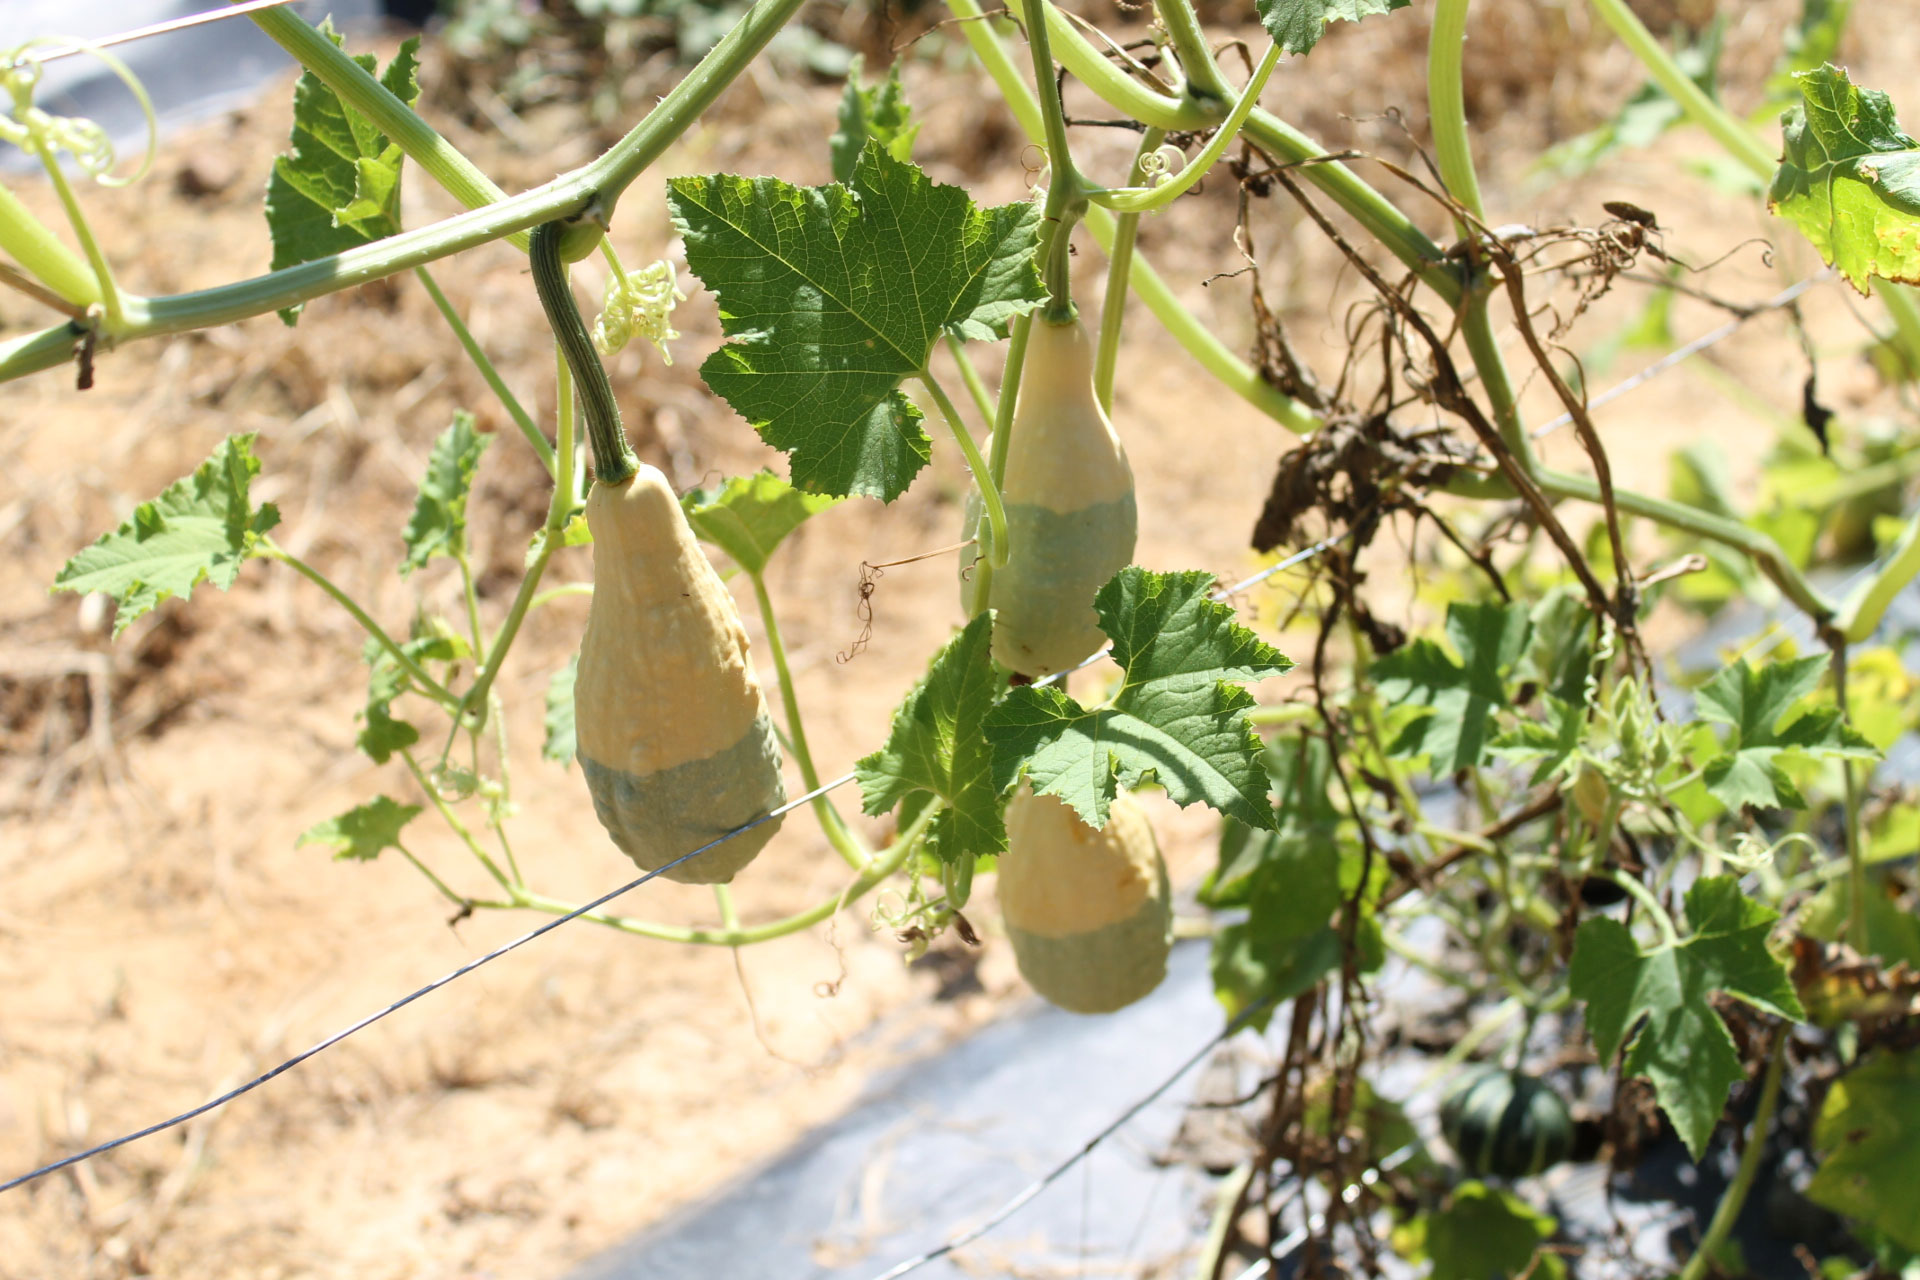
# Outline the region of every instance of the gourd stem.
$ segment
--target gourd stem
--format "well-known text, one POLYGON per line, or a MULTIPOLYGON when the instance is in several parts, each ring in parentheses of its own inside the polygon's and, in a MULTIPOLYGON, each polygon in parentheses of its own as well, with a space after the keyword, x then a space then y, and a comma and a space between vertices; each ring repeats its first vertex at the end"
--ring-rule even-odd
POLYGON ((399 754, 421 790, 443 819, 497 883, 513 898, 517 899, 523 891, 513 880, 506 875, 486 852, 423 771, 411 752, 403 749, 399 754))
MULTIPOLYGON (((1102 409, 1111 415, 1115 371, 1140 217, 1136 211, 1117 215, 1107 251, 1109 263, 1097 342, 1094 378, 1096 394, 1102 409)), ((1162 146, 1166 131, 1150 126, 1145 129, 1128 175, 1128 185, 1139 186, 1145 181, 1145 159, 1162 146)), ((1184 6, 1184 0, 1174 0, 1175 4, 1184 6)))
POLYGON ((992 544, 989 563, 996 568, 1006 565, 1009 549, 1006 517, 999 486, 987 460, 983 457, 954 404, 929 370, 923 368, 918 376, 934 401, 966 460, 981 495, 990 527, 992 544))
POLYGON ((561 238, 569 224, 564 218, 535 227, 528 253, 535 287, 560 350, 571 371, 583 409, 596 479, 601 484, 618 485, 630 480, 638 468, 638 461, 626 438, 616 400, 604 368, 594 348, 569 285, 561 253, 561 238))
POLYGON ((257 549, 257 554, 286 564, 318 586, 345 609, 355 620, 402 668, 419 687, 420 692, 447 707, 459 705, 459 698, 432 677, 356 602, 322 573, 269 538, 263 538, 257 549))
POLYGON ((88 305, 101 300, 99 284, 86 261, 74 252, 30 212, 4 185, 0 185, 0 248, 75 310, 83 311, 88 305))
POLYGON ((550 476, 555 475, 557 467, 554 449, 501 377, 495 365, 480 346, 460 315, 440 288, 425 265, 414 268, 414 272, 480 374, 541 460, 550 476))
POLYGON ((575 399, 570 368, 563 354, 556 349, 555 357, 556 477, 545 525, 549 540, 560 538, 573 509, 578 487, 574 473, 577 457, 575 399))
POLYGON ((1706 1231, 1682 1272, 1679 1280, 1704 1280, 1739 1216, 1756 1177, 1779 1096, 1788 1035, 1784 1028, 1776 1030, 1762 1086, 1760 1098, 1735 1175, 1723 1194, 1706 1231))
MULTIPOLYGON (((747 575, 752 585, 780 689, 787 726, 788 741, 806 791, 819 791, 820 781, 808 744, 799 702, 775 609, 762 573, 748 571, 747 575)), ((857 871, 865 866, 871 856, 847 827, 826 794, 814 796, 811 804, 824 835, 848 865, 857 871)))
MULTIPOLYGON (((1019 317, 1013 322, 994 420, 988 471, 996 487, 1003 482, 1008 459, 1014 414, 1024 366, 1025 355, 1034 321, 1030 313, 1019 317)), ((968 616, 975 616, 989 609, 993 568, 990 556, 982 553, 974 562, 973 594, 968 616)))
POLYGON ((991 422, 995 415, 995 403, 976 366, 967 353, 963 342, 949 332, 944 337, 944 341, 961 375, 969 394, 982 418, 991 422))

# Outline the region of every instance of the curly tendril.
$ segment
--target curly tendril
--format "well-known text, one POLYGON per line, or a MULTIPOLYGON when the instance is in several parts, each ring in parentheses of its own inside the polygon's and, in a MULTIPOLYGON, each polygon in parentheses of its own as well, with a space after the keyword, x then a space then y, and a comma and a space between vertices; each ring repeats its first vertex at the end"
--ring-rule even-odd
POLYGON ((635 335, 654 343, 668 366, 672 364, 672 355, 665 343, 680 336, 670 323, 675 303, 687 297, 678 287, 676 273, 672 263, 663 259, 631 273, 616 272, 609 281, 602 310, 591 332, 595 348, 605 357, 620 351, 635 335))
POLYGON ((11 99, 11 110, 0 114, 0 138, 39 158, 62 151, 72 155, 78 168, 103 185, 117 187, 137 182, 149 172, 157 154, 157 116, 144 86, 121 59, 90 42, 70 37, 39 37, 0 53, 0 85, 11 99), (117 157, 107 131, 89 118, 55 116, 34 105, 33 96, 42 76, 43 64, 30 51, 41 46, 72 48, 91 55, 110 69, 128 88, 141 108, 147 131, 147 143, 139 169, 127 178, 113 178, 109 173, 117 157))

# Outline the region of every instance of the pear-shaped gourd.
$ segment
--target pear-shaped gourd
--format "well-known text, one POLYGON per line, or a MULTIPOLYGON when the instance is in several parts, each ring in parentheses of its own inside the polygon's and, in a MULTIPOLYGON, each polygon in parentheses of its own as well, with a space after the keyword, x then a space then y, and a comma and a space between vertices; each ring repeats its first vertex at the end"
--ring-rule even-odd
MULTIPOLYGON (((1058 326, 1037 318, 1031 327, 1001 491, 1009 530, 1009 561, 992 575, 988 604, 996 610, 992 654, 1000 665, 1032 677, 1069 669, 1105 643, 1092 603, 1097 590, 1132 561, 1137 527, 1134 480, 1126 454, 1093 389, 1094 344, 1080 321, 1058 326)), ((969 502, 968 533, 984 525, 972 517, 978 499, 969 502)), ((962 582, 963 601, 970 603, 970 584, 962 582)))
POLYGON ((1037 795, 1024 785, 1008 804, 1005 818, 1009 843, 998 864, 998 894, 1004 921, 1021 973, 1038 993, 1059 1007, 1079 1013, 1109 1013, 1144 997, 1163 981, 1171 945, 1172 914, 1167 873, 1146 814, 1127 793, 1115 796, 1106 826, 1097 830, 1084 823, 1070 806, 1052 795, 1037 795))
MULTIPOLYGON (((735 604, 699 546, 670 486, 658 469, 645 465, 625 484, 595 484, 585 506, 594 541, 595 587, 575 682, 577 751, 600 823, 642 870, 653 870, 780 805, 785 799, 778 745, 735 604)), ((765 846, 780 824, 769 821, 666 873, 666 877, 688 883, 726 883, 765 846)))

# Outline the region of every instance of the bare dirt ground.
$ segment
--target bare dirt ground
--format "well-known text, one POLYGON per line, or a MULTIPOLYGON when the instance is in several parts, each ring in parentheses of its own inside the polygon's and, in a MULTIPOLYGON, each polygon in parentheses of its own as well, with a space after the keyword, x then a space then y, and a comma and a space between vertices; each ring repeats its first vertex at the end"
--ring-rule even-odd
MULTIPOLYGON (((473 498, 484 614, 501 616, 546 499, 539 467, 457 350, 419 286, 404 278, 317 301, 293 331, 272 317, 105 354, 90 393, 57 371, 0 391, 0 826, 0 1168, 7 1175, 190 1106, 538 922, 488 914, 448 927, 446 904, 400 859, 341 865, 293 842, 306 827, 381 792, 420 799, 404 771, 373 766, 352 745, 366 681, 357 627, 313 587, 278 565, 249 564, 234 590, 167 604, 111 643, 100 610, 45 590, 62 561, 237 431, 260 432, 257 495, 281 506, 280 538, 399 630, 417 606, 454 612, 458 585, 444 564, 401 583, 399 535, 432 439, 463 406, 497 434, 473 498)), ((572 925, 395 1016, 220 1112, 9 1194, 0 1204, 0 1277, 548 1277, 731 1179, 847 1105, 874 1070, 961 1034, 1023 991, 982 899, 983 950, 910 970, 866 902, 813 931, 735 955, 572 925)), ((1752 248, 1710 278, 1717 292, 1754 301, 1808 270, 1810 259, 1745 199, 1674 177, 1676 164, 1709 148, 1697 133, 1619 158, 1594 178, 1545 190, 1523 168, 1542 142, 1591 126, 1638 78, 1574 5, 1491 4, 1468 63, 1495 221, 1598 222, 1600 199, 1627 198, 1660 212, 1671 253, 1704 262, 1751 234, 1782 242, 1771 269, 1752 248)), ((932 475, 892 508, 852 501, 800 532, 771 575, 823 773, 834 776, 882 740, 889 712, 958 617, 952 557, 888 570, 873 601, 872 642, 853 660, 861 563, 896 560, 954 542, 962 468, 944 441, 932 475)), ((1207 382, 1140 310, 1115 415, 1140 478, 1142 564, 1238 575, 1254 564, 1245 539, 1287 436, 1207 382)), ((247 112, 175 138, 145 185, 84 197, 128 286, 155 295, 242 278, 268 261, 257 197, 289 121, 284 87, 247 112)), ((576 645, 585 603, 573 598, 535 614, 504 681, 520 863, 548 893, 584 900, 631 874, 593 820, 577 773, 537 759, 544 683, 576 645)), ((1714 353, 1721 378, 1670 375, 1601 418, 1624 479, 1661 491, 1667 450, 1700 432, 1721 438, 1748 468, 1773 432, 1722 394, 1728 378, 1787 415, 1800 403, 1797 346, 1774 316, 1714 353)), ((639 453, 684 486, 779 461, 701 387, 695 369, 720 339, 712 301, 689 282, 673 367, 631 349, 613 369, 639 453)), ((1328 144, 1407 152, 1396 108, 1418 132, 1424 14, 1343 31, 1277 82, 1270 101, 1328 144)), ((662 175, 723 169, 823 182, 836 88, 793 74, 751 76, 661 164, 662 175)), ((1020 148, 957 66, 957 42, 922 42, 906 75, 931 172, 997 201, 1024 193, 1020 148)), ((523 259, 502 246, 439 265, 437 275, 536 415, 551 417, 551 365, 523 259)), ((1214 184, 1142 234, 1143 247, 1196 311, 1240 349, 1251 328, 1231 248, 1234 192, 1214 184)), ((1336 369, 1354 280, 1297 216, 1272 210, 1263 231, 1268 287, 1305 355, 1336 369)), ((749 922, 831 898, 848 873, 799 814, 736 886, 749 922)), ((559 107, 527 114, 513 140, 445 127, 512 191, 590 158, 592 139, 559 107)), ((1847 349, 1861 334, 1831 288, 1808 304, 1830 353, 1822 390, 1845 411, 1875 390, 1847 349)), ((646 180, 620 206, 615 239, 630 265, 669 251, 660 183, 646 180)), ((1755 84, 1787 4, 1741 6, 1728 39, 1735 93, 1755 84)), ((1211 854, 1211 822, 1162 804, 1156 812, 1177 880, 1195 880, 1211 854)), ((411 849, 464 890, 485 889, 480 871, 430 813, 409 830, 411 849)), ((621 908, 662 922, 714 922, 705 890, 654 883, 621 908)), ((1590 341, 1624 323, 1642 296, 1623 287, 1580 331, 1590 341)), ((455 210, 414 174, 406 198, 415 226, 455 210)), ((1891 84, 1898 50, 1859 48, 1858 79, 1891 84)), ((1090 129, 1096 168, 1117 173, 1128 140, 1090 129)), ((1682 300, 1674 329, 1687 336, 1719 323, 1719 312, 1682 300)), ((20 297, 0 296, 5 332, 47 322, 20 297)), ((1389 558, 1374 570, 1381 591, 1405 593, 1408 572, 1389 558)), ((553 582, 588 576, 578 551, 564 553, 553 582)), ((33 207, 54 217, 47 191, 14 183, 33 207)))

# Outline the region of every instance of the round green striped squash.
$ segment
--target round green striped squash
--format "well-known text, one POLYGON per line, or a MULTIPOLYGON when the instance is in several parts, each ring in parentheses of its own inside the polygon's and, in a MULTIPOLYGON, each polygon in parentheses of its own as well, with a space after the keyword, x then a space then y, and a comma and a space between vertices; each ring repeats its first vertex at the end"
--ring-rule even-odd
MULTIPOLYGON (((655 467, 643 466, 623 485, 595 484, 585 506, 594 541, 595 587, 575 682, 577 752, 598 817, 615 843, 643 870, 654 870, 785 802, 779 749, 736 606, 701 549, 667 480, 655 467)), ((780 822, 765 823, 664 874, 685 883, 727 883, 774 836, 780 822)))
MULTIPOLYGON (((1009 561, 993 573, 988 603, 995 611, 993 656, 1001 665, 1027 676, 1041 676, 1071 668, 1105 643, 1092 603, 1097 590, 1132 561, 1137 529, 1134 478, 1125 452, 1093 387, 1094 343, 1080 321, 1058 326, 1036 319, 1030 331, 1002 485, 1008 527, 1009 561)), ((977 495, 969 500, 966 533, 979 528, 977 495)), ((963 602, 970 603, 970 584, 962 580, 963 602)))
POLYGON ((1441 1101, 1440 1118, 1442 1131, 1465 1170, 1474 1175, 1513 1179, 1537 1174, 1569 1157, 1574 1143, 1573 1121, 1564 1100, 1543 1081, 1520 1072, 1485 1065, 1464 1075, 1453 1084, 1441 1101))
POLYGON ((1023 785, 1006 810, 1008 845, 998 862, 998 894, 1004 922, 1021 972, 1035 991, 1057 1006, 1078 1013, 1109 1013, 1144 997, 1163 981, 1171 945, 1172 914, 1167 873, 1146 813, 1125 792, 1115 797, 1106 826, 1097 830, 1082 822, 1071 807, 1052 795, 1037 795, 1023 785))

